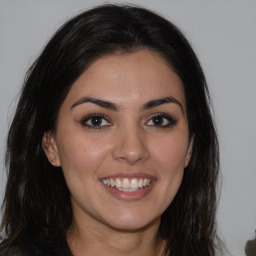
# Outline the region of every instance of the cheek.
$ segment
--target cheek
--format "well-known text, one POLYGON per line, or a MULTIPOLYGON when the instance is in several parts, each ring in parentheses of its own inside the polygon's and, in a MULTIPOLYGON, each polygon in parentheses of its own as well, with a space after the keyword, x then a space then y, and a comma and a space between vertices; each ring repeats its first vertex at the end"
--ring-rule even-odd
POLYGON ((84 135, 78 136, 73 136, 68 139, 62 140, 60 145, 58 146, 59 152, 60 161, 64 174, 69 175, 67 174, 71 173, 73 178, 75 173, 80 179, 82 175, 85 176, 93 173, 96 174, 99 167, 107 156, 108 148, 108 144, 103 141, 100 143, 88 138, 87 136, 86 140, 84 135))
POLYGON ((107 143, 100 143, 88 138, 86 135, 86 140, 83 133, 81 137, 78 132, 76 136, 69 137, 69 139, 64 139, 60 142, 59 149, 59 153, 60 161, 64 176, 71 195, 72 200, 73 204, 77 204, 81 206, 84 210, 89 209, 93 209, 94 202, 90 199, 95 197, 95 193, 99 188, 99 184, 98 180, 100 177, 100 171, 102 163, 105 163, 106 158, 108 154, 108 150, 107 143))
POLYGON ((185 165, 185 161, 187 150, 187 138, 182 134, 179 136, 177 133, 175 136, 171 136, 157 142, 159 143, 155 145, 153 153, 155 161, 156 167, 159 171, 158 174, 159 184, 161 184, 160 189, 159 198, 156 200, 162 200, 163 206, 163 211, 168 207, 174 198, 180 186, 183 177, 185 165))
POLYGON ((161 165, 164 170, 169 170, 184 169, 185 165, 185 161, 187 153, 188 145, 188 140, 184 134, 179 135, 175 134, 177 135, 163 138, 156 143, 153 144, 155 145, 152 150, 153 154, 157 160, 157 162, 161 165))

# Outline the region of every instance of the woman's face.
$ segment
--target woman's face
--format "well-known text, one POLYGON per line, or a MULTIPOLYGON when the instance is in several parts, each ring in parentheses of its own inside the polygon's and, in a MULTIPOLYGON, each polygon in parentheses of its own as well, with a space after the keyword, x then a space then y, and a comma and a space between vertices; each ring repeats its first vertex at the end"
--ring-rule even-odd
POLYGON ((52 165, 61 166, 70 192, 73 212, 75 223, 86 219, 86 223, 100 223, 116 229, 133 230, 142 228, 149 224, 160 220, 160 216, 170 204, 178 190, 182 180, 184 170, 190 159, 192 143, 189 138, 185 99, 181 80, 158 54, 145 50, 141 50, 131 54, 111 55, 98 59, 79 77, 70 90, 60 109, 56 131, 51 138, 47 132, 44 137, 45 151, 50 161, 55 160, 52 165))

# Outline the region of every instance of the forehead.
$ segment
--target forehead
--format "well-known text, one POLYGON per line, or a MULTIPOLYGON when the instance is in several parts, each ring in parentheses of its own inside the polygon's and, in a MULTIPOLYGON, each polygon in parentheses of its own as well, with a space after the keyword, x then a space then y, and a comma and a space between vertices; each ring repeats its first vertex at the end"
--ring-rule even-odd
POLYGON ((70 101, 70 103, 81 97, 87 96, 101 98, 116 103, 120 105, 125 104, 137 104, 156 98, 160 98, 170 96, 177 98, 185 108, 185 100, 182 83, 180 79, 167 62, 157 53, 146 50, 140 50, 136 52, 125 54, 117 54, 104 56, 94 61, 75 82, 71 88, 65 101, 70 101))

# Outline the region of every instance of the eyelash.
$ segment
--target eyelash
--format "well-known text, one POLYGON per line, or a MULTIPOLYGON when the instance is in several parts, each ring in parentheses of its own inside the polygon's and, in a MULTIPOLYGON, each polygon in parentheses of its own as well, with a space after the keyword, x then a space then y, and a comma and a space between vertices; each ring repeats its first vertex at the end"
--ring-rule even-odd
POLYGON ((165 113, 158 113, 151 116, 151 117, 147 123, 148 123, 154 119, 154 118, 158 118, 159 119, 160 117, 163 122, 166 122, 162 120, 165 119, 166 119, 168 123, 163 125, 162 124, 158 125, 150 125, 148 126, 153 126, 157 128, 167 128, 173 126, 177 123, 177 120, 170 115, 165 113))
MULTIPOLYGON (((150 117, 150 119, 145 123, 149 126, 151 126, 157 128, 167 128, 173 126, 177 123, 177 122, 178 121, 168 114, 164 113, 157 113, 150 117), (150 121, 151 123, 154 118, 160 118, 163 123, 167 121, 169 123, 162 125, 161 123, 160 125, 152 124, 148 124, 150 121), (163 120, 164 119, 166 120, 163 120)), ((105 127, 110 126, 112 125, 108 119, 104 115, 100 114, 91 114, 85 118, 81 121, 81 124, 89 129, 101 129, 105 127), (98 125, 94 125, 92 124, 92 120, 94 119, 97 118, 100 120, 100 124, 98 125), (102 125, 102 122, 103 120, 109 124, 106 124, 102 125), (88 124, 88 122, 91 122, 91 124, 88 124)), ((155 120, 156 122, 156 119, 155 120)))
POLYGON ((101 129, 107 126, 110 126, 111 125, 109 121, 104 115, 100 114, 90 114, 90 115, 86 117, 86 118, 81 121, 81 124, 86 127, 90 129, 101 129), (92 122, 93 118, 97 118, 101 120, 101 121, 104 120, 109 123, 109 124, 101 126, 101 122, 100 125, 96 125, 88 124, 89 120, 90 121, 92 122))

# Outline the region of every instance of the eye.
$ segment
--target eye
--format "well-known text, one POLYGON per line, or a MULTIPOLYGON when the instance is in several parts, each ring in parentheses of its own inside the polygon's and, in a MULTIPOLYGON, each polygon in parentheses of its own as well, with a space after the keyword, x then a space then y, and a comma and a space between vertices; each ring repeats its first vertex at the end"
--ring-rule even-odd
POLYGON ((86 127, 92 129, 100 129, 104 127, 109 126, 111 125, 109 121, 108 121, 106 117, 100 114, 91 114, 81 121, 81 124, 86 127))
POLYGON ((178 121, 171 116, 165 113, 158 113, 160 114, 156 114, 149 119, 149 121, 147 121, 146 125, 151 126, 162 128, 166 128, 175 125, 177 122, 178 121))

